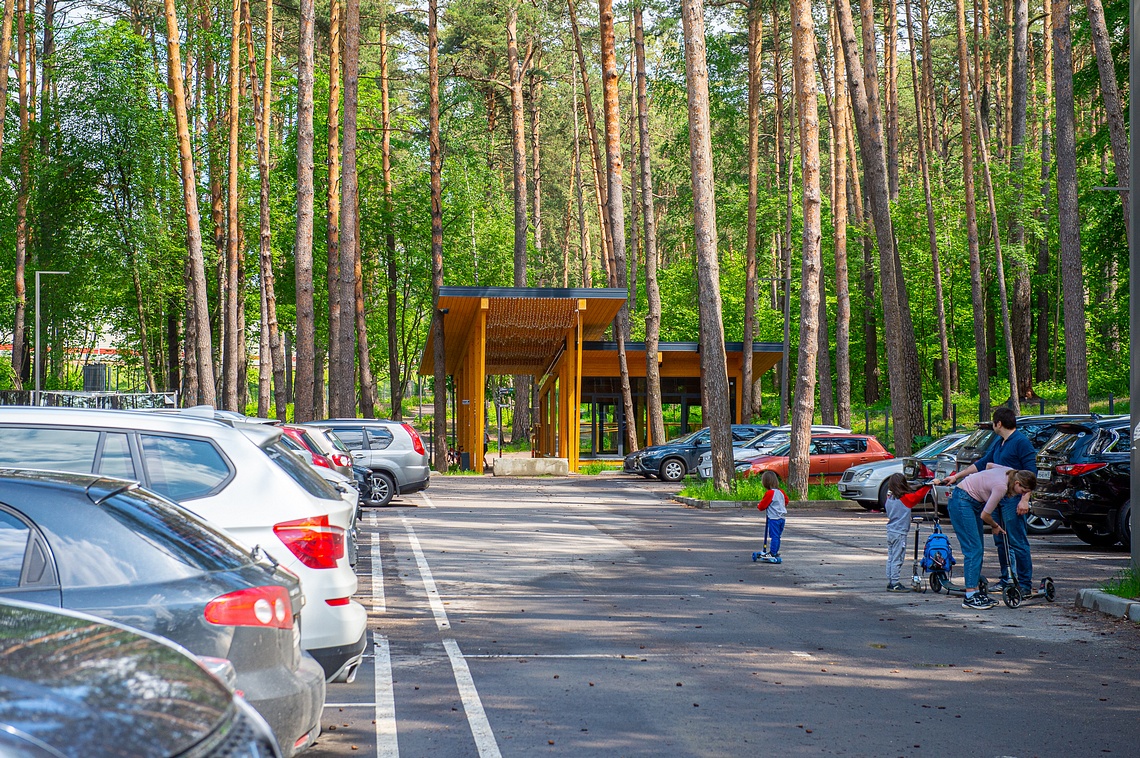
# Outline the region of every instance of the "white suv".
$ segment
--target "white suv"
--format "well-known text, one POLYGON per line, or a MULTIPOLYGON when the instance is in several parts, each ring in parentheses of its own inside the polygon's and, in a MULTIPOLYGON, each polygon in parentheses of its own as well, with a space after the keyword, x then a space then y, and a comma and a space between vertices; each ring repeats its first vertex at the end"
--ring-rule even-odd
POLYGON ((364 651, 367 616, 366 609, 352 598, 358 582, 349 562, 347 539, 353 526, 354 508, 282 443, 279 428, 255 424, 227 423, 195 416, 66 408, 0 407, 0 467, 39 469, 102 474, 138 481, 145 487, 179 503, 222 528, 253 549, 259 548, 301 578, 306 604, 301 614, 301 646, 320 662, 331 682, 352 679, 364 651))

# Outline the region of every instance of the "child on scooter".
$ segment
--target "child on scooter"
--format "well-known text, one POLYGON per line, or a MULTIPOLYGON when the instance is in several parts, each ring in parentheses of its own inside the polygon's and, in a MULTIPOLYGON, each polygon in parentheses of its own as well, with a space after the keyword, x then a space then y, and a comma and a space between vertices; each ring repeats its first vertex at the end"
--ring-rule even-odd
POLYGON ((770 541, 770 549, 764 550, 754 556, 753 560, 761 560, 767 563, 779 564, 783 562, 779 554, 782 533, 785 525, 788 499, 786 494, 779 486, 779 478, 773 471, 764 471, 760 481, 767 491, 758 505, 758 509, 766 513, 766 526, 765 545, 770 541))
POLYGON ((885 510, 888 518, 887 527, 887 537, 888 553, 886 567, 888 583, 887 592, 906 592, 910 589, 899 582, 900 575, 905 556, 907 540, 910 526, 912 509, 915 504, 921 502, 931 490, 929 485, 915 489, 901 472, 888 477, 885 510))

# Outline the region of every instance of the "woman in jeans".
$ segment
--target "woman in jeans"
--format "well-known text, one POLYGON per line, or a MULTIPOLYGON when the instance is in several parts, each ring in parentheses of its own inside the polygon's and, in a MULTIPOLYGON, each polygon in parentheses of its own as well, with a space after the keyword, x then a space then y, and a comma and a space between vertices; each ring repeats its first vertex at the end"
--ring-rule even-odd
POLYGON ((991 464, 985 471, 972 474, 961 480, 952 494, 948 506, 949 515, 963 554, 966 594, 963 607, 970 609, 987 610, 997 604, 983 593, 978 591, 984 552, 983 519, 988 523, 994 523, 989 515, 1005 497, 1024 495, 1036 488, 1036 472, 1017 470, 991 464))

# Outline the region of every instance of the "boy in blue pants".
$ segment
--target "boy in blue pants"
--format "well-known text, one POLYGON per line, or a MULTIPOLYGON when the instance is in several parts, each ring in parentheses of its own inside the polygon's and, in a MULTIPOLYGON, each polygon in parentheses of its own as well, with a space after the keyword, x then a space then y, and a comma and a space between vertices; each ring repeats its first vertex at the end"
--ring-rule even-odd
POLYGON ((785 492, 780 489, 778 476, 773 471, 767 471, 762 475, 761 482, 767 491, 758 505, 759 510, 766 511, 767 521, 767 531, 765 541, 770 543, 770 549, 753 554, 753 560, 761 560, 767 563, 779 564, 783 562, 779 554, 782 533, 785 526, 788 499, 785 492))

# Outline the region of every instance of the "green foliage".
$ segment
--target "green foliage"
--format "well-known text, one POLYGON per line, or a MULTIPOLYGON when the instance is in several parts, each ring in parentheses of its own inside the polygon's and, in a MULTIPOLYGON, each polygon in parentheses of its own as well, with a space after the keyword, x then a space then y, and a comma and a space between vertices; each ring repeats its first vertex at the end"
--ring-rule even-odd
POLYGON ((1132 599, 1140 598, 1140 573, 1133 566, 1121 571, 1114 577, 1101 585, 1101 589, 1110 594, 1125 598, 1132 599))
MULTIPOLYGON (((692 478, 686 479, 685 486, 678 494, 684 497, 703 500, 722 501, 759 502, 768 490, 761 484, 758 477, 745 477, 736 477, 733 483, 733 488, 728 491, 717 489, 711 480, 700 482, 692 478)), ((807 495, 803 496, 799 493, 783 485, 791 501, 808 500, 841 500, 837 485, 824 484, 821 477, 819 483, 809 483, 807 495)))

